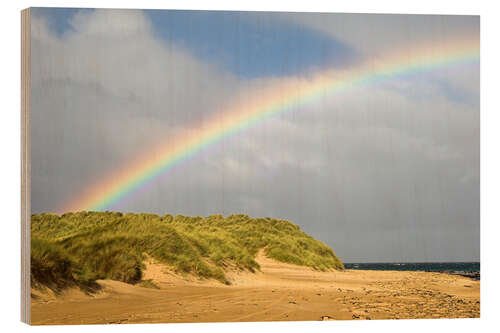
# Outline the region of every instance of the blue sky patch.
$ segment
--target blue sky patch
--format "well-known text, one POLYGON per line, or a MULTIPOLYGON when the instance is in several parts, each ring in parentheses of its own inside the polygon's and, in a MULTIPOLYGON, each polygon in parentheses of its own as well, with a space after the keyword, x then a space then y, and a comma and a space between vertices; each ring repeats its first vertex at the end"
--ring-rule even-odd
POLYGON ((249 78, 268 76, 279 76, 300 74, 315 69, 335 66, 339 67, 353 62, 356 58, 356 53, 350 46, 325 34, 295 23, 282 20, 262 13, 250 12, 159 10, 145 10, 146 14, 151 18, 157 36, 167 42, 181 45, 203 61, 217 64, 238 76, 249 78))
POLYGON ((67 8, 45 7, 36 7, 31 9, 32 15, 44 17, 48 24, 50 29, 55 32, 59 36, 61 36, 68 31, 72 31, 73 29, 70 22, 74 15, 79 11, 91 11, 94 9, 76 8, 67 8))
MULTIPOLYGON (((211 11, 155 10, 145 10, 146 15, 152 22, 155 35, 166 43, 177 45, 186 49, 202 62, 214 64, 240 77, 249 78, 296 75, 327 67, 340 67, 354 62, 357 58, 356 52, 347 44, 323 33, 298 24, 274 17, 267 13, 247 12, 211 11)), ((78 11, 90 11, 94 9, 64 8, 39 8, 33 8, 33 15, 43 16, 47 21, 51 30, 60 36, 72 30, 71 20, 78 11)))

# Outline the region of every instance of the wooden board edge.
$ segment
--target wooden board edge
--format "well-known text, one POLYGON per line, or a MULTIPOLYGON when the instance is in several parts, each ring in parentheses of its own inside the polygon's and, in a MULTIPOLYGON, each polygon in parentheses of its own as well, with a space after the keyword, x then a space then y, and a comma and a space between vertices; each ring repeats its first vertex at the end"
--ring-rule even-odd
POLYGON ((30 100, 30 59, 31 52, 30 45, 31 39, 30 8, 21 11, 21 321, 30 325, 31 319, 30 265, 30 218, 31 214, 30 199, 30 100))

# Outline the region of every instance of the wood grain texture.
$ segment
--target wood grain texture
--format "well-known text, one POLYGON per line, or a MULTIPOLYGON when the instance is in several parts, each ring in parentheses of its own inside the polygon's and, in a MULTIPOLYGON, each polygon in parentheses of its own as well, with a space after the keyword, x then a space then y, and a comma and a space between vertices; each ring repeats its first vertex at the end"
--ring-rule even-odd
POLYGON ((31 315, 30 280, 30 188, 30 56, 31 52, 30 47, 30 34, 31 30, 30 19, 30 8, 21 11, 21 100, 21 200, 21 321, 29 324, 31 315))

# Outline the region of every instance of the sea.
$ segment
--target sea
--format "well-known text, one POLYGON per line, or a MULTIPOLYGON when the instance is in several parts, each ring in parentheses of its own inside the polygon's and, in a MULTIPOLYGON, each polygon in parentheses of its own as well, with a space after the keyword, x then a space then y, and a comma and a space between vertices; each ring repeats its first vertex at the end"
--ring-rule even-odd
POLYGON ((480 262, 427 262, 425 263, 344 263, 344 267, 347 269, 370 270, 385 270, 408 271, 416 271, 439 272, 460 275, 472 278, 474 280, 480 280, 480 262))
POLYGON ((428 262, 426 263, 344 263, 345 269, 374 270, 388 270, 411 271, 421 271, 440 272, 453 271, 476 272, 480 271, 480 262, 428 262))

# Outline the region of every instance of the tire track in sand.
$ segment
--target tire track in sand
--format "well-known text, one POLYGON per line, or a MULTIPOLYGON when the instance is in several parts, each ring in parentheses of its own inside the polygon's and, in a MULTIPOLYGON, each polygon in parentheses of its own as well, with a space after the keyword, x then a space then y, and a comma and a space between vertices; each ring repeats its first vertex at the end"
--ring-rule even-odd
POLYGON ((283 295, 267 305, 263 310, 261 310, 249 313, 232 319, 231 321, 243 321, 243 320, 251 317, 257 315, 264 314, 269 311, 276 305, 284 301, 287 296, 288 295, 284 294, 283 295))

